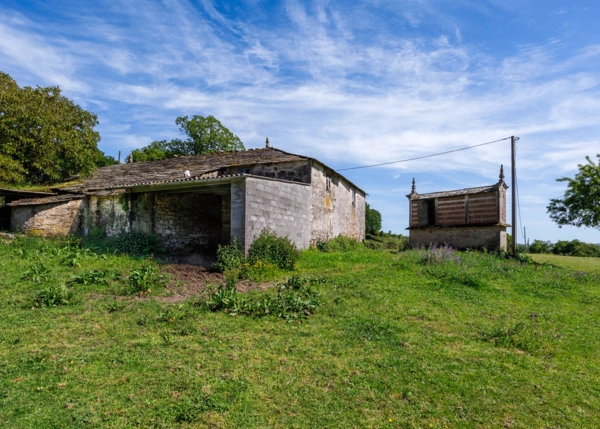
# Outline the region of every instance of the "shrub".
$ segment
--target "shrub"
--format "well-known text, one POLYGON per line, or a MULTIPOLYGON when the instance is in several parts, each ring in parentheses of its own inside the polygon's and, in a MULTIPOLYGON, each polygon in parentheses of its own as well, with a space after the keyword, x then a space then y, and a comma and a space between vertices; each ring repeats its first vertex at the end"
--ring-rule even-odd
POLYGON ((253 265, 260 261, 271 263, 277 266, 281 269, 290 271, 295 269, 300 253, 294 243, 287 237, 282 237, 277 235, 268 229, 264 229, 259 236, 254 241, 250 247, 248 257, 248 262, 253 265))
POLYGON ((217 262, 212 266, 216 269, 222 272, 230 270, 240 270, 245 261, 245 257, 244 252, 239 245, 235 237, 234 240, 228 245, 223 246, 219 245, 217 251, 217 262))
POLYGON ((600 257, 600 246, 592 244, 585 243, 578 240, 574 240, 570 241, 559 241, 554 244, 552 251, 554 254, 570 256, 589 257, 600 257))
POLYGON ((550 253, 550 252, 552 248, 552 243, 548 241, 545 242, 540 240, 534 240, 534 242, 529 246, 528 251, 531 253, 538 254, 545 253, 543 254, 550 253))
POLYGON ((322 242, 324 241, 317 242, 316 246, 320 251, 326 252, 345 251, 355 249, 363 245, 356 240, 345 236, 339 235, 339 236, 328 241, 322 242))

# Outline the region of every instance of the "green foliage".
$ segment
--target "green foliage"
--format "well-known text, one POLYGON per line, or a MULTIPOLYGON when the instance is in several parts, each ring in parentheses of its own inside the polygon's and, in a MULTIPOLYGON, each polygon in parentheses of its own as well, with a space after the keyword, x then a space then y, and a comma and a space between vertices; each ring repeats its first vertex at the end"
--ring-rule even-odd
POLYGON ((127 233, 123 232, 115 236, 107 236, 101 228, 96 228, 81 239, 81 245, 99 253, 127 254, 136 257, 146 257, 164 252, 164 248, 160 244, 157 235, 134 232, 127 233))
POLYGON ((389 233, 382 233, 378 234, 372 235, 367 235, 364 245, 369 248, 375 250, 387 250, 394 251, 398 252, 403 251, 408 249, 408 237, 400 235, 389 233))
POLYGON ((319 304, 318 299, 319 294, 311 287, 317 280, 308 278, 290 277, 283 283, 276 283, 276 295, 259 296, 254 299, 241 297, 235 288, 229 285, 221 285, 210 291, 209 298, 204 302, 204 306, 210 311, 222 311, 233 316, 240 315, 259 317, 270 315, 289 321, 303 319, 314 313, 319 304))
POLYGON ((216 257, 218 261, 212 266, 216 269, 222 272, 225 272, 229 270, 240 270, 245 261, 245 256, 243 251, 237 242, 237 238, 234 239, 230 245, 218 246, 216 257))
POLYGON ((115 281, 120 279, 120 274, 116 272, 108 270, 91 270, 79 275, 72 276, 71 284, 89 285, 98 284, 103 284, 108 285, 110 281, 115 281))
POLYGON ((187 139, 183 140, 179 139, 155 141, 145 147, 132 151, 131 155, 134 161, 144 161, 157 160, 181 156, 197 155, 207 153, 212 153, 222 151, 235 151, 244 150, 245 148, 241 140, 227 128, 223 126, 219 120, 212 116, 203 117, 195 114, 192 118, 185 116, 177 117, 176 122, 180 131, 187 135, 187 139))
POLYGON ((550 356, 556 348, 558 342, 563 335, 555 331, 546 332, 541 328, 537 322, 537 315, 533 312, 528 321, 511 322, 507 324, 503 323, 496 327, 489 330, 483 330, 480 334, 482 339, 488 341, 493 342, 497 347, 513 348, 531 353, 540 354, 544 356, 550 356))
POLYGON ((41 283, 46 282, 51 279, 49 274, 50 270, 41 262, 35 262, 30 265, 28 269, 24 272, 20 279, 30 281, 33 283, 41 283))
POLYGON ((547 208, 550 218, 560 226, 567 225, 580 226, 595 228, 600 228, 600 154, 597 154, 598 164, 594 163, 588 155, 586 164, 578 164, 579 171, 574 178, 563 177, 556 180, 560 182, 567 182, 567 189, 561 198, 551 199, 550 203, 547 208))
POLYGON ((51 283, 38 292, 34 299, 34 304, 36 307, 49 306, 47 307, 55 306, 68 305, 73 295, 71 291, 63 284, 51 283))
POLYGON ((528 249, 529 253, 540 254, 544 253, 542 254, 550 253, 553 247, 552 243, 548 241, 534 240, 534 242, 530 245, 528 249))
POLYGON ((280 269, 290 271, 295 269, 300 253, 294 243, 287 237, 281 237, 268 229, 264 229, 251 245, 248 254, 248 262, 253 265, 260 261, 271 263, 279 267, 280 269))
POLYGON ((157 289, 164 286, 166 283, 166 278, 157 271, 156 264, 147 260, 141 268, 132 270, 125 280, 126 285, 124 289, 125 294, 131 295, 136 294, 140 294, 142 295, 151 293, 153 289, 157 289))
POLYGON ((328 252, 347 251, 358 248, 363 246, 361 243, 354 239, 341 235, 328 241, 321 241, 317 242, 316 246, 320 251, 324 252, 328 252))
POLYGON ((374 209, 373 210, 367 202, 365 208, 365 222, 366 234, 371 234, 373 235, 378 233, 381 231, 382 221, 381 213, 374 209))
POLYGON ((86 111, 62 95, 59 87, 21 87, 7 74, 0 71, 0 181, 10 183, 30 182, 35 183, 53 183, 64 181, 72 175, 90 175, 96 167, 95 161, 102 156, 97 146, 101 136, 93 129, 98 123, 96 115, 86 111))
POLYGON ((559 255, 571 256, 586 257, 600 257, 600 246, 593 244, 585 243, 578 240, 573 240, 571 241, 559 241, 554 244, 552 248, 552 253, 559 255))

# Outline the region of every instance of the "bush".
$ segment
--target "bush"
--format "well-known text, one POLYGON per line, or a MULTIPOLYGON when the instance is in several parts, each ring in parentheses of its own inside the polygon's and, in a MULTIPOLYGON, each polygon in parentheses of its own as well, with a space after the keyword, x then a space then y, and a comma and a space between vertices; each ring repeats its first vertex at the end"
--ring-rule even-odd
POLYGON ((600 257, 600 246, 592 244, 584 243, 578 240, 573 240, 571 241, 559 241, 555 243, 553 248, 552 253, 560 255, 572 256, 585 257, 600 257))
POLYGON ((231 244, 223 246, 219 245, 217 252, 217 262, 212 266, 219 271, 224 272, 231 270, 240 270, 245 261, 245 257, 244 252, 239 245, 235 237, 231 244))
POLYGON ((290 271, 296 269, 296 264, 300 254, 294 243, 292 243, 288 237, 282 237, 277 235, 268 229, 264 229, 259 236, 255 240, 250 247, 248 257, 248 261, 250 265, 254 265, 259 261, 267 262, 276 265, 281 269, 290 271))
POLYGON ((534 240, 534 242, 530 245, 528 249, 529 253, 540 254, 545 254, 550 253, 550 252, 552 248, 552 243, 548 241, 545 242, 540 240, 534 240))
POLYGON ((330 240, 325 242, 321 241, 317 242, 316 246, 320 251, 326 252, 345 251, 355 249, 363 245, 356 240, 345 236, 339 235, 339 236, 330 240))

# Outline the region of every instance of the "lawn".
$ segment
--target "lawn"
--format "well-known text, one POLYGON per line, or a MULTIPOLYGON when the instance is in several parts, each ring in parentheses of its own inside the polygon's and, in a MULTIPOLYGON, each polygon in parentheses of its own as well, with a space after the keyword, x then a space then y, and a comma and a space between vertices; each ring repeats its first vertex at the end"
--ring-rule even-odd
POLYGON ((600 258, 588 257, 582 257, 566 256, 550 254, 530 254, 529 256, 536 262, 542 264, 549 264, 567 269, 580 271, 600 273, 600 258))
MULTIPOLYGON (((394 252, 357 248, 338 252, 304 251, 294 276, 307 279, 319 296, 315 314, 286 320, 274 314, 254 317, 208 310, 202 297, 174 303, 168 301, 170 290, 159 286, 150 293, 127 295, 133 278, 142 278, 155 263, 123 256, 99 255, 61 242, 21 238, 11 244, 0 244, 0 426, 5 428, 76 427, 99 427, 334 428, 584 428, 600 427, 600 275, 546 265, 536 265, 490 254, 416 251, 394 252), (71 297, 63 294, 57 284, 66 284, 71 297)), ((253 290, 243 296, 260 301, 274 290, 253 290)))

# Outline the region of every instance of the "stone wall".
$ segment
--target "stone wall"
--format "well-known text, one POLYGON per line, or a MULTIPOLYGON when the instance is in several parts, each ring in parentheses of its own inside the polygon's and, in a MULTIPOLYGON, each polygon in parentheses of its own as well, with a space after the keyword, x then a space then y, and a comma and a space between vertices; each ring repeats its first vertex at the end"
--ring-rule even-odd
POLYGON ((312 189, 311 202, 311 244, 321 241, 326 241, 341 235, 349 237, 362 242, 365 237, 365 196, 362 192, 358 191, 347 181, 340 176, 319 165, 313 165, 311 184, 312 189))
POLYGON ((120 195, 102 196, 92 195, 87 198, 83 208, 83 224, 84 232, 91 230, 96 227, 102 228, 108 236, 112 236, 117 235, 122 232, 131 232, 129 218, 130 196, 126 194, 120 195))
POLYGON ((162 244, 173 253, 189 253, 197 251, 203 251, 215 252, 222 239, 222 199, 220 195, 200 193, 166 193, 156 192, 154 206, 154 232, 159 237, 162 244))
POLYGON ((501 226, 479 227, 455 227, 439 228, 417 229, 410 230, 409 243, 410 247, 427 247, 435 243, 442 245, 446 243, 457 249, 478 248, 486 248, 490 250, 495 250, 499 249, 506 250, 506 228, 501 226))
POLYGON ((12 228, 16 230, 25 232, 28 234, 47 237, 52 236, 63 236, 78 233, 80 226, 80 208, 83 201, 78 199, 70 201, 47 204, 24 206, 16 206, 12 208, 11 221, 12 228))

